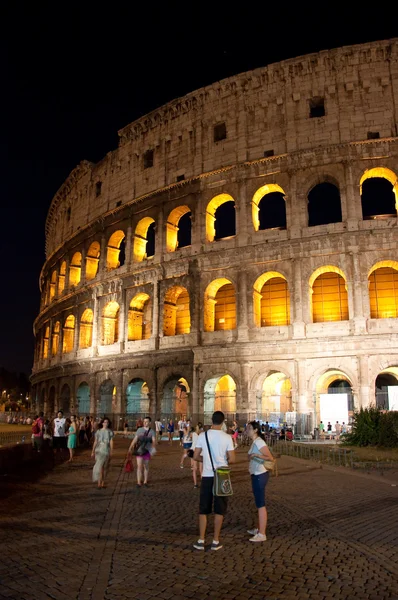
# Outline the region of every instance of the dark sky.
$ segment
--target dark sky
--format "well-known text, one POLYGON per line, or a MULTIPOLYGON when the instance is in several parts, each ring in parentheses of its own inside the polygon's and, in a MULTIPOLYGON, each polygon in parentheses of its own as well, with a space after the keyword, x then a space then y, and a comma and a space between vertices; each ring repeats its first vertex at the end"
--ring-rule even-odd
POLYGON ((329 48, 398 36, 398 29, 383 11, 366 16, 324 12, 332 7, 330 3, 307 5, 304 13, 279 2, 280 8, 269 9, 269 3, 242 3, 238 12, 231 3, 164 2, 159 9, 156 2, 107 2, 105 8, 99 8, 100 3, 79 2, 14 2, 2 5, 3 29, 1 44, 3 118, 0 146, 3 173, 0 179, 1 227, 1 254, 0 367, 30 374, 33 352, 32 324, 39 307, 38 277, 44 260, 44 229, 46 214, 53 196, 73 168, 83 159, 96 162, 117 146, 117 130, 167 101, 228 76, 281 60, 329 48))

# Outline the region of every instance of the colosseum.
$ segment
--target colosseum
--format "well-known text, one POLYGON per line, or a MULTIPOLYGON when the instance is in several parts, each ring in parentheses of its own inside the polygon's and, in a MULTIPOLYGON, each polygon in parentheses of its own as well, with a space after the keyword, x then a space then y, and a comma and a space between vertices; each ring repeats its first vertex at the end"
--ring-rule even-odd
POLYGON ((36 340, 32 382, 34 405, 50 414, 59 408, 69 412, 112 415, 117 422, 147 413, 165 418, 183 415, 206 420, 216 408, 242 423, 253 416, 277 424, 296 424, 297 431, 310 433, 320 420, 348 421, 354 409, 374 403, 388 410, 398 407, 398 262, 397 250, 398 162, 398 38, 323 51, 292 59, 227 78, 172 101, 119 130, 119 146, 96 164, 84 160, 74 169, 53 198, 46 221, 46 260, 40 275, 41 305, 34 326, 36 340))

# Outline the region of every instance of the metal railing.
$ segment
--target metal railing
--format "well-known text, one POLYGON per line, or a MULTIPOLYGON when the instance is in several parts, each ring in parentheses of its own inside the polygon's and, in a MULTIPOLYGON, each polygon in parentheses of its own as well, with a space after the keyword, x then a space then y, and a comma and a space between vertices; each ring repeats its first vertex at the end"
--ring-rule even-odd
POLYGON ((27 443, 31 443, 31 433, 27 432, 18 432, 14 431, 12 432, 0 432, 0 446, 13 445, 27 443))

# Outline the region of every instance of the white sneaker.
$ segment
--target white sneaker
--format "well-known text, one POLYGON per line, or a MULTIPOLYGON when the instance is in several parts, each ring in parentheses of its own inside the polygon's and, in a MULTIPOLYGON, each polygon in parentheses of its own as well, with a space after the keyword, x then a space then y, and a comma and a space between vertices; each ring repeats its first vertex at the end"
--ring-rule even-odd
POLYGON ((249 542, 263 542, 267 539, 265 534, 257 533, 254 537, 250 538, 249 542))
POLYGON ((259 530, 257 528, 253 528, 255 529, 247 530, 247 533, 251 535, 252 536, 253 536, 257 535, 259 530))

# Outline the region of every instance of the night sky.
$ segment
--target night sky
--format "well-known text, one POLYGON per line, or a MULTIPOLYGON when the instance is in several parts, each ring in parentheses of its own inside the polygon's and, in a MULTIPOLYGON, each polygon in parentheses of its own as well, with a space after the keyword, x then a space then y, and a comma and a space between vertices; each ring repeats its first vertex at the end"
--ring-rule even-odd
POLYGON ((232 3, 197 3, 165 2, 160 9, 155 2, 141 3, 148 7, 137 9, 138 3, 109 3, 105 10, 92 2, 25 2, 2 4, 3 30, 1 48, 3 105, 2 116, 3 124, 0 146, 3 174, 0 180, 1 222, 1 305, 0 366, 15 371, 31 372, 34 343, 32 325, 39 308, 39 273, 44 261, 44 225, 51 199, 73 168, 83 159, 96 162, 118 145, 117 130, 168 101, 226 77, 274 62, 325 49, 398 36, 398 28, 383 10, 365 17, 325 13, 334 5, 314 3, 313 7, 306 5, 304 14, 286 4, 272 10, 267 3, 242 4, 240 12, 235 10, 232 3))

